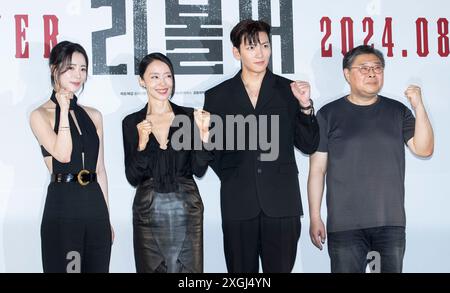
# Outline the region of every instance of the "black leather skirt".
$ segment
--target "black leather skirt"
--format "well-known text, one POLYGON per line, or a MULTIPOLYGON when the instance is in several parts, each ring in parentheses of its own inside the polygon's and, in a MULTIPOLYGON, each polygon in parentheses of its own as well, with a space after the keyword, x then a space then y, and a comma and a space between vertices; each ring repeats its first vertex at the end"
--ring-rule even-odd
POLYGON ((149 179, 138 186, 133 205, 133 232, 136 269, 138 273, 150 272, 159 273, 203 273, 203 204, 196 184, 193 178, 176 178, 174 191, 166 193, 157 192, 156 184, 153 179, 149 179))

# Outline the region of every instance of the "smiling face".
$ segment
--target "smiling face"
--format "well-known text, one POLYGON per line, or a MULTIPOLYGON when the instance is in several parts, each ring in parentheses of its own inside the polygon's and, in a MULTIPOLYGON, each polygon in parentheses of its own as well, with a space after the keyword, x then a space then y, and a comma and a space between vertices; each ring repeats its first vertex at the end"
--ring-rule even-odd
POLYGON ((78 52, 74 52, 69 63, 62 69, 58 75, 59 70, 54 70, 55 84, 55 90, 63 90, 75 93, 81 88, 86 80, 87 76, 87 63, 85 58, 82 54, 78 52))
POLYGON ((384 78, 384 72, 382 71, 377 74, 373 68, 382 66, 382 62, 376 55, 372 54, 361 54, 356 57, 353 62, 350 66, 352 68, 344 68, 344 74, 346 79, 350 86, 352 95, 365 99, 369 99, 372 98, 378 94, 383 86, 384 78), (369 72, 365 74, 360 72, 361 67, 370 67, 369 72))
POLYGON ((143 78, 139 78, 140 85, 146 88, 149 97, 157 100, 162 101, 169 99, 172 95, 174 82, 174 78, 168 65, 163 62, 158 60, 153 60, 147 67, 143 76, 143 78))
POLYGON ((269 37, 266 32, 258 32, 258 36, 253 42, 244 36, 242 36, 242 40, 239 49, 233 46, 233 54, 236 59, 241 61, 242 66, 242 70, 254 73, 260 73, 265 72, 268 66, 271 55, 271 47, 269 37))

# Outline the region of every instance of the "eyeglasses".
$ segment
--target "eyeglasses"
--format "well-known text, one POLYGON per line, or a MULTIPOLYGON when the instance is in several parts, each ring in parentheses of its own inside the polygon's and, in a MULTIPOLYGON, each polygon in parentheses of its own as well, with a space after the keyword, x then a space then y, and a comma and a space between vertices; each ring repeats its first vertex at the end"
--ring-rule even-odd
POLYGON ((375 65, 377 66, 361 66, 349 67, 352 68, 357 68, 361 74, 366 75, 372 70, 375 72, 373 73, 379 74, 383 72, 384 70, 383 66, 379 65, 375 65))

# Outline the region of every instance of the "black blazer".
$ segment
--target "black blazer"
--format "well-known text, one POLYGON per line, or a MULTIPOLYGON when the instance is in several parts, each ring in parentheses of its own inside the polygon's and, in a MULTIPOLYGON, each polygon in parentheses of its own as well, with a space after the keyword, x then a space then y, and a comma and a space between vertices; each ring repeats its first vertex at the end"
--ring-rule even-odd
MULTIPOLYGON (((292 81, 274 74, 268 70, 263 80, 256 108, 251 103, 242 81, 240 72, 230 79, 206 91, 204 109, 212 114, 220 115, 223 120, 226 115, 279 115, 279 154, 277 159, 273 161, 262 161, 260 156, 262 152, 259 144, 256 150, 213 150, 213 160, 210 165, 221 180, 221 208, 223 219, 242 220, 256 217, 262 210, 266 215, 274 217, 298 216, 303 214, 298 177, 298 172, 294 152, 294 145, 304 153, 310 154, 316 151, 319 141, 319 129, 315 116, 302 114, 299 103, 292 93, 290 85, 292 81)), ((249 141, 249 134, 247 130, 244 137, 249 141)), ((270 119, 268 125, 271 125, 270 119)))
MULTIPOLYGON (((159 160, 158 152, 163 152, 159 149, 159 145, 153 134, 150 134, 150 139, 146 147, 143 151, 138 151, 138 133, 136 125, 145 119, 148 104, 144 108, 125 117, 122 122, 123 139, 126 177, 129 183, 135 187, 142 183, 147 179, 157 177, 161 174, 155 174, 158 170, 151 169, 155 164, 154 160, 159 160)), ((190 177, 195 174, 198 177, 202 177, 208 168, 208 160, 210 160, 210 152, 206 152, 201 150, 173 150, 170 143, 170 139, 175 131, 179 130, 180 126, 172 125, 169 131, 169 139, 168 150, 173 154, 175 162, 174 166, 175 170, 171 170, 174 176, 183 177, 190 177)), ((194 123, 193 113, 194 109, 180 106, 170 102, 175 115, 185 115, 189 118, 191 125, 191 131, 193 131, 194 123)), ((194 139, 193 132, 190 137, 194 139)), ((167 172, 167 170, 162 171, 167 172)))

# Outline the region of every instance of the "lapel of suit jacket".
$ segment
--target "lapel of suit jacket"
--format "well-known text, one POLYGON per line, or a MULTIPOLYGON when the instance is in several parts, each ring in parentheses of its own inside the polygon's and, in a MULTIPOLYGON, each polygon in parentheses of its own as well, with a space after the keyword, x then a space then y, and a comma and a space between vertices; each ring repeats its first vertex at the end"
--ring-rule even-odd
POLYGON ((255 109, 252 104, 248 95, 241 77, 242 70, 241 70, 233 77, 232 82, 232 92, 233 90, 232 96, 233 96, 235 100, 237 105, 245 111, 244 113, 254 113, 255 109))
POLYGON ((137 116, 136 116, 138 121, 137 122, 139 123, 146 119, 147 111, 148 107, 148 103, 146 103, 145 107, 140 110, 137 114, 137 116))
POLYGON ((264 107, 270 100, 274 92, 272 88, 274 87, 276 79, 274 75, 271 71, 267 69, 266 73, 263 79, 257 102, 255 109, 251 102, 241 77, 241 70, 234 76, 232 86, 233 94, 236 98, 237 104, 247 112, 245 113, 251 113, 260 112, 264 107))
MULTIPOLYGON (((184 115, 191 116, 180 106, 179 106, 171 101, 169 99, 169 102, 172 108, 173 112, 175 116, 180 115, 184 115)), ((182 126, 176 125, 173 123, 177 120, 174 119, 171 126, 170 125, 168 137, 171 138, 173 133, 177 130, 182 126)))
POLYGON ((275 82, 276 80, 274 75, 268 68, 262 82, 261 87, 255 109, 255 110, 258 114, 270 100, 274 94, 274 93, 273 87, 275 86, 275 82))
POLYGON ((169 102, 175 115, 187 115, 187 114, 182 107, 181 107, 169 100, 169 102))

